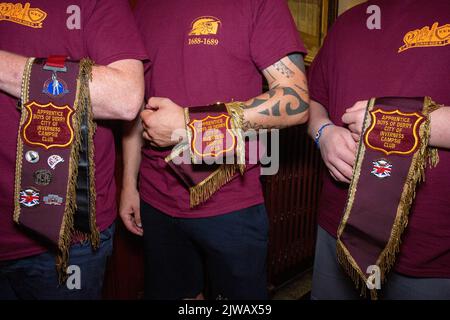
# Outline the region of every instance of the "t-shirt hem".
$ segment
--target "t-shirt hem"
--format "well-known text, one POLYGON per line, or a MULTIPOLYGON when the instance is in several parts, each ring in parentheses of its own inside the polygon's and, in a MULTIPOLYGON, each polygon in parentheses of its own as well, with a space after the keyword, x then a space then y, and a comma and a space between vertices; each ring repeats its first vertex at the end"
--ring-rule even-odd
POLYGON ((333 238, 337 239, 337 228, 334 224, 326 222, 327 221, 319 221, 318 224, 320 227, 330 234, 333 238))
POLYGON ((226 206, 220 206, 220 210, 216 210, 213 212, 206 212, 196 213, 194 208, 191 213, 182 213, 174 211, 173 209, 165 206, 160 203, 155 202, 147 198, 143 195, 141 195, 142 200, 150 205, 156 209, 172 217, 179 218, 193 218, 191 219, 199 218, 203 218, 217 216, 227 214, 236 211, 240 210, 264 203, 264 199, 260 199, 249 201, 243 202, 239 202, 239 205, 226 206))
POLYGON ((394 269, 395 272, 403 275, 418 278, 450 278, 450 271, 444 272, 446 271, 439 270, 423 269, 419 269, 412 267, 408 267, 406 266, 403 265, 399 266, 395 266, 394 269))
POLYGON ((16 250, 13 254, 9 255, 6 255, 0 256, 0 261, 7 261, 20 259, 29 257, 37 255, 44 253, 48 251, 47 249, 36 249, 36 248, 31 250, 21 251, 19 254, 16 250))
MULTIPOLYGON (((428 269, 416 269, 418 268, 402 265, 396 265, 393 270, 397 273, 407 276, 419 278, 450 278, 450 271, 445 272, 447 271, 428 269)), ((332 224, 325 222, 319 222, 319 226, 327 232, 334 238, 337 239, 336 228, 332 224)))
MULTIPOLYGON (((15 251, 14 252, 13 254, 5 255, 0 256, 0 261, 7 261, 21 259, 30 257, 44 253, 48 251, 48 249, 42 248, 32 248, 34 249, 24 250, 19 252, 15 251)), ((111 221, 98 226, 99 230, 99 232, 103 232, 104 231, 108 228, 114 223, 116 218, 114 217, 111 221)))
POLYGON ((122 54, 118 54, 107 57, 94 62, 99 65, 103 65, 105 66, 117 61, 121 60, 130 59, 139 60, 143 62, 144 62, 145 66, 148 66, 150 61, 147 55, 143 54, 129 53, 120 53, 122 54))
POLYGON ((297 46, 292 47, 288 47, 280 50, 276 53, 263 60, 263 62, 259 63, 258 68, 261 70, 263 70, 270 66, 281 59, 282 58, 291 53, 296 52, 301 53, 304 55, 307 53, 305 48, 297 45, 297 46))
POLYGON ((323 99, 319 97, 318 97, 312 93, 312 91, 311 89, 309 93, 310 95, 310 100, 312 100, 319 103, 320 104, 326 109, 328 108, 327 103, 326 104, 325 99, 323 99))

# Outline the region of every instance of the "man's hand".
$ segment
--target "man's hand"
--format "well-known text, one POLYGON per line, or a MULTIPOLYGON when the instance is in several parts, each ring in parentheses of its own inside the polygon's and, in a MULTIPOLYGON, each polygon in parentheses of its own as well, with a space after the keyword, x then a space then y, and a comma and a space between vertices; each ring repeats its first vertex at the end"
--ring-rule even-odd
POLYGON ((119 214, 126 228, 131 232, 139 236, 143 236, 143 231, 141 222, 140 211, 140 199, 138 190, 135 188, 123 188, 121 194, 119 214))
POLYGON ((149 141, 152 146, 162 147, 166 147, 174 145, 178 143, 185 133, 185 127, 184 112, 183 108, 167 98, 151 97, 148 102, 145 110, 141 112, 141 117, 143 128, 143 138, 149 141), (182 136, 175 137, 179 132, 182 136))
POLYGON ((351 108, 346 109, 346 113, 342 117, 343 122, 348 125, 348 129, 351 131, 353 139, 357 142, 359 141, 361 134, 363 125, 364 117, 366 111, 368 100, 364 101, 359 101, 354 104, 351 108))
POLYGON ((336 181, 350 183, 353 168, 356 158, 356 154, 357 144, 354 140, 350 131, 345 128, 333 125, 324 128, 319 143, 322 157, 330 173, 336 181))

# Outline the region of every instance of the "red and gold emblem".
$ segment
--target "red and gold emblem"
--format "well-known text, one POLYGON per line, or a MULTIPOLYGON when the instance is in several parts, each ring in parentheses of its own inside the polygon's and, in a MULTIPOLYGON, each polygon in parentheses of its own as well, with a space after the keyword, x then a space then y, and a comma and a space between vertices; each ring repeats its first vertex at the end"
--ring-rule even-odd
POLYGON ((231 117, 226 114, 221 114, 217 116, 211 116, 209 115, 202 119, 189 122, 188 126, 191 128, 193 136, 191 143, 191 147, 194 155, 202 158, 209 157, 218 157, 235 149, 236 143, 236 138, 231 128, 231 117))
POLYGON ((71 117, 74 111, 67 105, 61 106, 57 106, 52 103, 42 105, 34 101, 32 101, 25 106, 28 114, 22 133, 24 142, 30 145, 34 145, 41 146, 47 149, 55 147, 66 147, 70 145, 74 137, 74 133, 71 121, 71 117))
POLYGON ((375 109, 370 112, 372 123, 365 135, 365 143, 371 149, 380 151, 387 155, 395 154, 406 155, 413 153, 417 148, 419 144, 419 132, 420 124, 425 120, 424 116, 416 112, 412 113, 404 113, 398 110, 390 111, 385 111, 379 108, 375 109))

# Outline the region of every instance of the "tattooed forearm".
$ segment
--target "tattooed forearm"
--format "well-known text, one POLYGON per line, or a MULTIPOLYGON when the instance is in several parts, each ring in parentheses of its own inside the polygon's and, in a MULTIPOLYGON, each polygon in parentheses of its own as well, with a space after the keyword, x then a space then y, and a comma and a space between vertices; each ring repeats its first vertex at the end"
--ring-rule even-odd
POLYGON ((271 113, 269 109, 264 110, 259 112, 259 114, 270 116, 281 116, 280 111, 280 101, 277 101, 275 105, 271 107, 271 113))
POLYGON ((308 116, 309 98, 305 73, 305 68, 301 54, 293 54, 283 58, 264 70, 263 73, 268 83, 271 90, 245 102, 246 107, 244 110, 244 130, 255 129, 280 129, 285 127, 303 123, 307 120, 308 116))
POLYGON ((296 84, 294 86, 301 91, 306 94, 310 94, 309 93, 307 89, 306 90, 307 86, 306 82, 304 82, 304 87, 301 87, 296 84))
POLYGON ((256 130, 265 129, 269 130, 276 129, 282 129, 287 127, 288 126, 283 124, 277 125, 270 125, 258 124, 251 121, 245 120, 244 119, 243 126, 243 130, 246 131, 247 131, 251 129, 256 130))
POLYGON ((291 54, 289 55, 288 56, 289 60, 301 71, 304 73, 305 73, 305 67, 302 55, 300 54, 291 54))
POLYGON ((283 75, 287 77, 288 78, 290 78, 294 76, 294 72, 285 65, 282 61, 278 61, 273 65, 276 69, 278 71, 283 75))
POLYGON ((288 98, 281 108, 282 100, 278 101, 271 107, 265 110, 259 111, 259 114, 278 117, 282 116, 282 112, 279 110, 285 110, 285 113, 289 116, 295 115, 303 112, 307 110, 309 106, 300 96, 295 90, 289 87, 284 87, 286 88, 282 88, 283 94, 282 99, 284 97, 288 98))
POLYGON ((266 102, 270 99, 274 97, 277 92, 277 87, 278 89, 279 85, 275 85, 272 89, 265 93, 268 95, 268 98, 256 98, 246 105, 247 108, 254 108, 259 106, 266 102))
POLYGON ((289 95, 293 96, 297 104, 299 105, 295 108, 294 109, 289 101, 286 105, 286 113, 289 115, 294 115, 305 111, 309 108, 309 104, 304 101, 296 91, 291 88, 287 87, 288 88, 283 88, 283 91, 285 96, 289 96, 289 95))

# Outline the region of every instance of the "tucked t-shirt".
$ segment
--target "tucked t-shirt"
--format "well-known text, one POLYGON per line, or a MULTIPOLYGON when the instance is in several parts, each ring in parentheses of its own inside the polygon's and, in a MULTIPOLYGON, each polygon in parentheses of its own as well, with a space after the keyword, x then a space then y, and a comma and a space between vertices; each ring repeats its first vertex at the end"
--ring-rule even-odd
MULTIPOLYGON (((146 59, 147 55, 127 0, 62 0, 56 1, 32 0, 30 1, 9 1, 0 5, 0 49, 13 53, 29 57, 46 57, 50 55, 66 55, 73 59, 90 58, 100 65, 106 65, 122 59, 146 59)), ((13 193, 17 136, 20 113, 17 109, 17 99, 0 92, 0 121, 2 128, 0 141, 0 260, 16 259, 44 252, 49 249, 30 234, 18 228, 13 222, 13 208, 14 202, 13 193)), ((99 229, 103 230, 111 224, 116 216, 116 197, 114 175, 115 153, 113 135, 108 122, 99 121, 94 140, 95 148, 95 184, 97 192, 97 222, 99 229)))
MULTIPOLYGON (((152 68, 146 75, 146 97, 167 97, 183 107, 202 106, 218 102, 245 101, 260 94, 262 90, 262 76, 260 71, 268 67, 290 53, 305 51, 285 0, 225 0, 213 1, 201 0, 183 1, 179 0, 165 1, 140 1, 136 8, 136 18, 152 63, 152 68)), ((145 146, 142 151, 142 159, 140 171, 140 191, 142 199, 154 207, 172 216, 189 218, 207 217, 226 213, 263 203, 262 189, 259 181, 260 167, 256 165, 249 166, 244 176, 238 176, 224 186, 207 201, 190 210, 188 189, 167 165, 164 160, 170 151, 145 146)))
MULTIPOLYGON (((358 6, 343 14, 335 23, 311 68, 309 81, 311 98, 320 103, 328 110, 330 118, 336 125, 343 125, 341 118, 346 109, 358 101, 382 96, 414 97, 429 96, 435 101, 450 106, 450 1, 405 0, 399 1, 371 1, 358 6), (376 5, 380 8, 381 18, 381 29, 370 30, 367 26, 367 21, 374 11, 366 12, 369 5, 376 5)), ((418 186, 417 195, 409 215, 409 224, 402 238, 402 243, 395 267, 396 271, 409 276, 426 277, 450 277, 450 196, 450 150, 439 149, 440 164, 435 168, 426 170, 426 181, 418 186)), ((348 185, 336 183, 327 172, 320 200, 319 217, 319 225, 335 237, 345 205, 348 185)))

